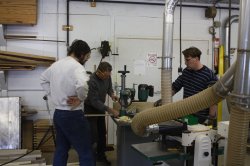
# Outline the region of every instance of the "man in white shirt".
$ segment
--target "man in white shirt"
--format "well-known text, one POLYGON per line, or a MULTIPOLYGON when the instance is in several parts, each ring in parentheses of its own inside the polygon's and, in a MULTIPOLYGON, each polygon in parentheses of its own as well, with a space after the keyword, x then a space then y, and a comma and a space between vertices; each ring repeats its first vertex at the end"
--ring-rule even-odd
POLYGON ((56 132, 56 152, 55 150, 53 165, 56 166, 67 166, 68 152, 71 146, 78 152, 79 158, 80 166, 95 166, 91 144, 90 131, 88 123, 86 119, 82 110, 83 106, 83 102, 87 95, 88 91, 88 87, 87 82, 89 78, 83 65, 90 57, 91 50, 87 43, 81 40, 75 40, 69 48, 67 57, 56 62, 49 67, 46 71, 42 73, 41 78, 41 85, 51 99, 55 106, 55 111, 53 119, 56 132))

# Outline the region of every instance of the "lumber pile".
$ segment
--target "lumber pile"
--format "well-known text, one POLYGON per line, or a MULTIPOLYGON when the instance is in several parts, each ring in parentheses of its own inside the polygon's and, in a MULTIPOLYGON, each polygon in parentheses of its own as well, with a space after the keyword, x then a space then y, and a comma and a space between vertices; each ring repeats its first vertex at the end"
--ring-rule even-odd
POLYGON ((28 150, 26 149, 17 149, 15 150, 0 150, 0 165, 6 162, 8 162, 21 156, 25 154, 27 154, 21 158, 8 164, 5 165, 8 166, 17 166, 21 165, 38 166, 46 166, 46 162, 44 158, 42 158, 42 155, 40 150, 36 150, 28 154, 28 150))
POLYGON ((41 66, 49 66, 53 63, 54 63, 56 59, 53 57, 43 56, 27 54, 19 53, 15 52, 3 51, 0 50, 0 70, 32 70, 36 68, 34 67, 41 66))
MULTIPOLYGON (((33 135, 33 148, 36 149, 38 148, 39 144, 47 131, 48 131, 49 127, 49 120, 47 119, 39 119, 34 122, 33 135)), ((52 135, 52 131, 50 130, 45 138, 46 142, 39 147, 39 149, 43 152, 53 152, 55 149, 55 147, 52 135)), ((54 132, 55 134, 55 131, 54 132)))

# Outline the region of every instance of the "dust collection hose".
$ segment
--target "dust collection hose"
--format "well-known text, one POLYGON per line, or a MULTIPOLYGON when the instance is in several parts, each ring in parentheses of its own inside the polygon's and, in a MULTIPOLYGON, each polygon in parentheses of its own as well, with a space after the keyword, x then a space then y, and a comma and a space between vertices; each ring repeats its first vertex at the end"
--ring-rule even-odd
POLYGON ((233 74, 235 70, 235 64, 233 64, 220 80, 216 82, 213 86, 208 88, 197 94, 180 101, 163 105, 159 107, 152 108, 141 112, 136 115, 132 120, 131 126, 134 133, 140 136, 146 136, 146 127, 150 125, 178 118, 187 115, 192 114, 209 107, 217 103, 223 99, 227 96, 228 92, 232 90, 233 82, 233 74))
POLYGON ((229 132, 228 145, 232 146, 228 146, 227 155, 227 161, 226 165, 229 166, 244 166, 245 163, 246 149, 248 134, 249 122, 250 116, 250 112, 245 110, 240 109, 232 105, 231 110, 229 132))
POLYGON ((161 93, 162 99, 162 104, 172 103, 172 85, 171 87, 172 83, 172 70, 162 69, 161 72, 161 89, 162 95, 161 93))
POLYGON ((217 95, 214 91, 212 87, 209 88, 201 92, 196 95, 192 96, 180 101, 160 106, 161 107, 157 107, 138 113, 132 120, 132 125, 131 123, 132 128, 136 135, 143 136, 146 134, 145 131, 146 127, 152 124, 163 122, 185 116, 186 115, 192 114, 203 109, 208 108, 208 107, 217 103, 223 99, 223 98, 217 95))

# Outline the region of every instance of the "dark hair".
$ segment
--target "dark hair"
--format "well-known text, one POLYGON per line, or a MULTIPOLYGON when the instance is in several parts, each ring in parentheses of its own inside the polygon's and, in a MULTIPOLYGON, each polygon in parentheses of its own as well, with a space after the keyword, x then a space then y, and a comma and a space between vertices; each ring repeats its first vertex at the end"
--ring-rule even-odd
POLYGON ((191 47, 183 51, 182 52, 185 58, 191 57, 194 58, 198 57, 200 59, 201 54, 202 54, 200 50, 198 48, 194 47, 191 47))
POLYGON ((81 59, 79 58, 83 55, 85 55, 90 52, 91 52, 89 45, 84 41, 80 40, 77 40, 77 39, 73 41, 71 45, 68 49, 68 56, 70 56, 73 52, 75 56, 75 57, 79 59, 81 59))
POLYGON ((112 70, 112 66, 107 62, 100 62, 99 66, 98 66, 97 70, 101 70, 99 71, 104 72, 106 71, 111 72, 112 70))

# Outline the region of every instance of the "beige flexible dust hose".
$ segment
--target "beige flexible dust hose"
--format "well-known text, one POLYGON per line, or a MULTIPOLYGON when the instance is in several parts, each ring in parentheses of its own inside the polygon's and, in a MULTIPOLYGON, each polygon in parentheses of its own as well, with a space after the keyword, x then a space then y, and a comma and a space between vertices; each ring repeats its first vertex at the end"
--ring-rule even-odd
POLYGON ((217 103, 223 99, 228 93, 232 88, 233 79, 233 75, 235 68, 235 64, 233 64, 230 68, 218 82, 213 86, 197 94, 180 101, 163 105, 159 107, 152 108, 148 110, 140 112, 132 119, 132 123, 131 126, 134 133, 140 136, 144 136, 146 131, 146 127, 150 125, 174 119, 185 116, 186 115, 192 114, 208 107, 217 103))
POLYGON ((229 131, 228 145, 227 158, 227 166, 244 166, 245 161, 246 149, 248 135, 249 121, 250 116, 250 112, 246 111, 247 110, 242 110, 233 106, 231 108, 230 122, 229 131))
POLYGON ((145 130, 147 126, 158 123, 163 122, 181 117, 188 115, 209 107, 210 106, 222 100, 223 98, 217 95, 214 91, 212 87, 209 88, 203 91, 198 94, 177 102, 168 104, 158 107, 153 108, 149 110, 143 111, 139 113, 133 118, 131 126, 136 135, 142 136, 145 134, 145 130))
POLYGON ((162 69, 161 72, 161 92, 162 100, 162 104, 172 103, 172 87, 171 89, 172 81, 172 70, 162 69))

